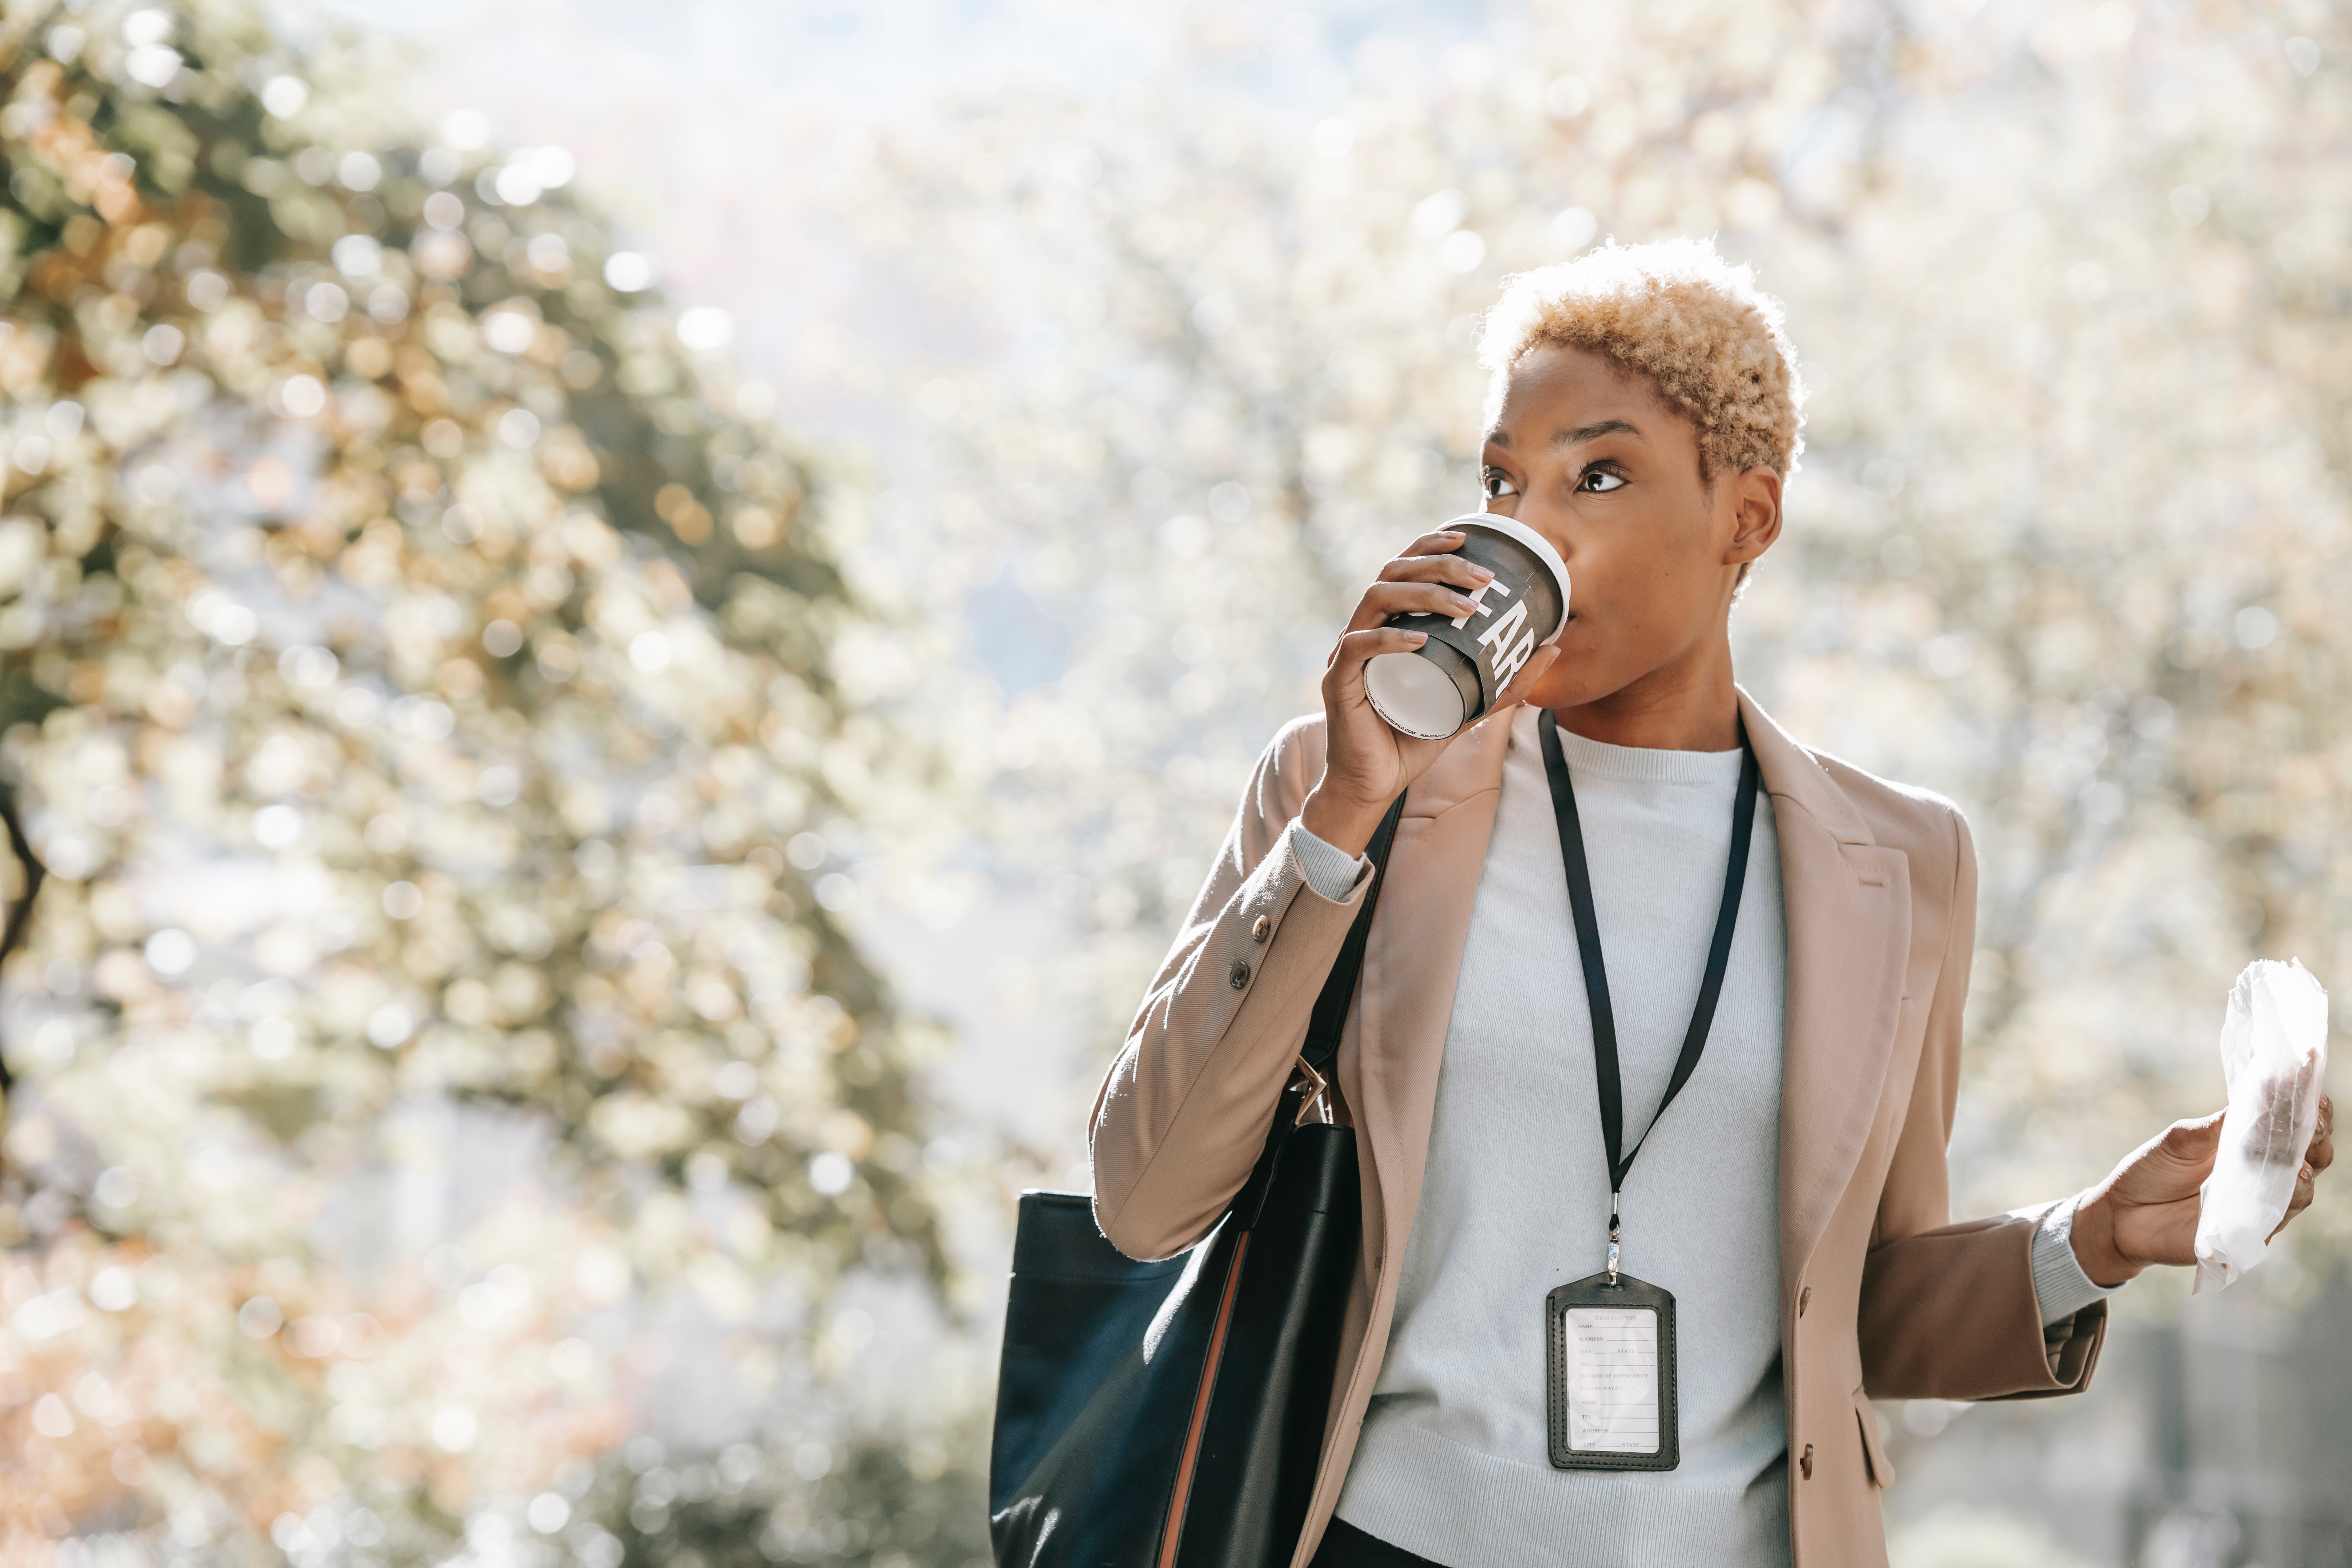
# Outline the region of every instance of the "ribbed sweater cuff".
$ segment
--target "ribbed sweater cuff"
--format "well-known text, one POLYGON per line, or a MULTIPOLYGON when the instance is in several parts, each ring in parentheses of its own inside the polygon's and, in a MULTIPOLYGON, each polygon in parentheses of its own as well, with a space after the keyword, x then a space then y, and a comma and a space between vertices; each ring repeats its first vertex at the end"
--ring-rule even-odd
POLYGON ((2036 1228, 2032 1248, 2032 1278, 2044 1327, 2061 1321, 2120 1288, 2103 1287, 2089 1279, 2071 1246, 2071 1226, 2081 1194, 2077 1194, 2052 1207, 2036 1228))
POLYGON ((1300 820, 1294 819, 1287 828, 1292 848, 1300 864, 1302 872, 1310 889, 1328 901, 1345 901, 1371 867, 1368 858, 1351 856, 1306 829, 1300 820))

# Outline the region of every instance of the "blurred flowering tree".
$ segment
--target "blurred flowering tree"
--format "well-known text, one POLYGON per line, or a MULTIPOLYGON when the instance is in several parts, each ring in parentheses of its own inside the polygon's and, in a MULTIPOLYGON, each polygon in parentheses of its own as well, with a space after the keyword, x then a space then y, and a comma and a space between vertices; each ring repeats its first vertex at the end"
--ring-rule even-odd
MULTIPOLYGON (((1799 734, 1964 804, 1987 868, 1958 1174, 1976 1210, 2064 1190, 2165 1118, 2213 1101, 2211 1032, 2228 975, 2257 951, 2347 973, 2346 535, 2347 31, 2332 7, 1978 0, 1624 5, 1541 0, 1452 49, 1381 33, 1357 12, 1163 6, 1168 69, 1106 95, 992 89, 935 120, 830 126, 793 164, 901 310, 869 344, 821 322, 798 353, 917 425, 875 504, 761 426, 762 393, 711 357, 725 320, 634 309, 648 270, 569 197, 563 156, 404 142, 364 52, 293 58, 240 10, 7 5, 0 143, 9 174, 0 765, 52 878, 8 982, 0 1047, 18 1068, 0 1382, 0 1513, 31 1555, 60 1528, 135 1530, 184 1556, 423 1556, 695 1552, 702 1561, 949 1555, 977 1451, 899 1420, 867 1305, 818 1305, 838 1273, 936 1273, 949 1152, 925 1142, 907 1086, 923 1047, 842 939, 864 840, 938 835, 921 790, 984 775, 1003 886, 1034 881, 1075 917, 1074 952, 1023 965, 1037 1012, 1088 1020, 1107 1050, 1267 734, 1308 706, 1330 626, 1396 542, 1475 500, 1476 321, 1504 273, 1617 237, 1713 232, 1787 300, 1815 395, 1790 533, 1738 616, 1746 677, 1799 734), (625 1402, 701 1341, 725 1373, 691 1398, 771 1389, 786 1418, 706 1455, 669 1453, 625 1402), (961 660, 860 614, 859 596, 969 634, 961 660), (940 762, 918 764, 880 718, 883 699, 919 711, 940 762), (841 1425, 820 1394, 850 1374, 865 1430, 841 1425)), ((917 1361, 934 1405, 969 1394, 917 1361)))
MULTIPOLYGON (((2351 826, 2336 805, 2351 760, 2344 412, 2352 389, 2339 310, 2352 249, 2341 156, 2352 42, 2336 8, 1992 3, 1627 6, 1551 0, 1454 47, 1202 6, 1179 24, 1186 68, 1130 94, 975 101, 950 137, 877 130, 834 143, 830 206, 920 298, 996 355, 910 364, 904 390, 929 427, 891 523, 938 602, 964 606, 988 679, 950 714, 969 752, 990 755, 1011 835, 1058 817, 1055 842, 1022 837, 1018 863, 1069 894, 1091 954, 1063 987, 1109 1041, 1192 890, 1251 757, 1285 717, 1308 709, 1330 632, 1379 560, 1430 522, 1474 508, 1481 382, 1470 349, 1500 277, 1598 241, 1711 233, 1786 300, 1815 399, 1788 536, 1737 616, 1745 678, 1801 737, 1961 800, 1986 861, 1969 1073, 1957 1150, 1965 1205, 1997 1207, 2085 1183, 2165 1119, 2218 1102, 2212 1041, 2229 978, 2249 955, 2291 953, 2352 973, 2351 826), (1321 50, 1344 61, 1334 98, 1287 89, 1321 50)), ((2338 1204, 2297 1240, 2352 1232, 2338 1204)))
POLYGON ((858 895, 841 857, 920 797, 925 766, 844 679, 890 638, 845 593, 834 555, 858 525, 858 488, 764 423, 773 398, 719 359, 724 317, 646 310, 648 269, 565 191, 573 170, 561 148, 490 153, 412 141, 364 50, 289 51, 246 5, 9 3, 0 26, 0 772, 47 879, 9 966, 1 1047, 17 1076, 0 1187, 0 1553, 35 1563, 64 1534, 121 1531, 191 1561, 438 1560, 461 1534, 484 1562, 666 1554, 700 1502, 765 1499, 734 1540, 772 1560, 830 1560, 930 1542, 937 1445, 831 1426, 823 1396, 870 1320, 819 1311, 845 1276, 937 1280, 942 1269, 915 1075, 928 1050, 835 919, 858 895), (675 1473, 657 1447, 599 1465, 632 1426, 631 1391, 698 1330, 738 1389, 783 1399, 781 1461, 751 1444, 675 1473), (502 1149, 526 1180, 481 1170, 502 1149))

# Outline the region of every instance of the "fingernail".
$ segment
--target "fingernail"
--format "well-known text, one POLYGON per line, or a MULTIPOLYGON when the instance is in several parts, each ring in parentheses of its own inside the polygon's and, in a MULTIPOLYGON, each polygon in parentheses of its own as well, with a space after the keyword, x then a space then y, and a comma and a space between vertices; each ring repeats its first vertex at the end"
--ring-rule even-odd
POLYGON ((1417 647, 1426 642, 1429 634, 1418 632, 1407 633, 1412 646, 1417 647))
POLYGON ((1483 583, 1492 580, 1496 574, 1492 570, 1472 562, 1471 569, 1475 576, 1483 583))
POLYGON ((1453 603, 1459 613, 1465 615, 1475 613, 1477 606, 1468 596, 1458 595, 1453 595, 1453 603))

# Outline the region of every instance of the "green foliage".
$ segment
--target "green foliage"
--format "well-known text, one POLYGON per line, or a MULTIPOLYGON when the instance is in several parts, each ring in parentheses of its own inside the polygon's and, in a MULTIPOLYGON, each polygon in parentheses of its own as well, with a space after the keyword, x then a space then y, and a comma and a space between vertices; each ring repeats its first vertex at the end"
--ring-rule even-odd
POLYGON ((0 1207, 12 1305, 62 1290, 52 1316, 0 1335, 8 1440, 34 1457, 29 1483, 70 1521, 116 1517, 235 1557, 364 1494, 383 1551, 422 1554, 474 1505, 605 1444, 630 1382, 576 1337, 589 1316, 683 1292, 722 1325, 782 1300, 803 1310, 853 1268, 940 1278, 912 1036, 844 927, 861 822, 919 784, 921 763, 888 726, 848 709, 827 650, 852 628, 887 637, 845 593, 834 552, 856 485, 765 423, 772 395, 680 340, 551 148, 508 157, 415 142, 363 58, 340 44, 298 57, 241 4, 60 8, 14 4, 0 28, 0 155, 8 170, 0 354, 5 518, 0 518, 0 763, 49 879, 9 980, 6 1049, 23 1077, 0 1207), (467 1135, 539 1147, 541 1181, 478 1204, 448 1188, 464 1229, 428 1261, 390 1239, 387 1189, 464 1155, 467 1135), (510 1108, 444 1146, 416 1119, 450 1102, 510 1108), (98 1380, 79 1420, 40 1392, 98 1380), (170 1343, 184 1359, 142 1369, 138 1346, 170 1343), (224 1399, 243 1417, 215 1427, 202 1407, 224 1399))
POLYGON ((851 1445, 837 1457, 826 1444, 781 1446, 771 1458, 751 1445, 739 1445, 710 1457, 671 1465, 656 1446, 632 1445, 588 1501, 609 1514, 610 1531, 625 1549, 626 1568, 765 1568, 773 1563, 826 1565, 870 1563, 898 1568, 915 1563, 969 1568, 992 1561, 987 1536, 985 1499, 976 1476, 967 1470, 916 1474, 903 1444, 866 1442, 851 1445))

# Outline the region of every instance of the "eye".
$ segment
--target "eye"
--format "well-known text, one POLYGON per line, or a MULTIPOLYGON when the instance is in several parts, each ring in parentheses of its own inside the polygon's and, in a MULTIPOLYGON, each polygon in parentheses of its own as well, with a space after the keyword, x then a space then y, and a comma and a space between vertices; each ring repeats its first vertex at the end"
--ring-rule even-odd
POLYGON ((1608 493, 1624 486, 1628 481, 1621 475, 1607 468, 1596 466, 1585 470, 1579 479, 1577 489, 1587 493, 1608 493))
POLYGON ((1509 476, 1500 469, 1489 467, 1482 470, 1482 488, 1486 499, 1498 499, 1507 496, 1517 496, 1520 491, 1509 476))

